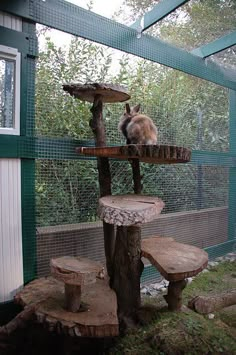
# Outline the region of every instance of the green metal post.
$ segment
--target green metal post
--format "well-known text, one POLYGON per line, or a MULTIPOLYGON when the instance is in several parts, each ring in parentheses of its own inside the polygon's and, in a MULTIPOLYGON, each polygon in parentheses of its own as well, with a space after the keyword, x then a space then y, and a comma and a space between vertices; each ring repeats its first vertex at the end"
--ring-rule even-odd
MULTIPOLYGON (((236 241, 236 167, 234 166, 229 169, 229 204, 228 231, 228 239, 231 240, 235 239, 235 243, 236 241)), ((230 153, 236 155, 236 91, 230 90, 230 153)))

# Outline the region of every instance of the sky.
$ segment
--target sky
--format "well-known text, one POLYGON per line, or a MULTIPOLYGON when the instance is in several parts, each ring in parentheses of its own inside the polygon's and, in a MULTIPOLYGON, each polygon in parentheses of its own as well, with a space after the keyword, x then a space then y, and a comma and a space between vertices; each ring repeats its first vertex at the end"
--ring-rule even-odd
MULTIPOLYGON (((123 2, 123 0, 93 0, 93 6, 92 11, 96 13, 105 17, 111 18, 114 13, 119 9, 123 2)), ((59 31, 55 30, 51 30, 50 32, 50 36, 57 46, 66 46, 68 42, 68 38, 69 34, 63 33, 59 31)), ((88 8, 87 4, 89 3, 89 0, 66 0, 66 1, 87 9, 88 8)), ((42 37, 38 40, 40 41, 39 45, 42 46, 44 42, 42 37)))

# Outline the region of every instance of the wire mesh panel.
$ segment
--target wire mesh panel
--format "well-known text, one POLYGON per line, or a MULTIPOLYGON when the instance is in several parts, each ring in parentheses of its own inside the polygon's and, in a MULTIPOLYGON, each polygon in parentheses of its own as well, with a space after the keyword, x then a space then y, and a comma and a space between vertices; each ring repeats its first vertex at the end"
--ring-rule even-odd
MULTIPOLYGON (((232 165, 232 160, 226 161, 230 146, 229 131, 229 94, 226 88, 150 61, 157 54, 152 47, 144 46, 140 49, 130 32, 123 26, 124 36, 114 36, 114 24, 109 20, 105 21, 108 29, 110 25, 111 33, 101 27, 102 17, 96 17, 95 23, 90 12, 86 14, 87 24, 83 24, 78 21, 79 10, 68 2, 58 1, 58 8, 55 12, 55 2, 52 0, 48 6, 37 3, 29 5, 32 12, 47 22, 51 19, 52 26, 59 28, 64 27, 68 32, 85 34, 90 31, 94 39, 101 43, 109 43, 120 50, 126 42, 128 51, 138 50, 143 59, 107 47, 88 40, 72 36, 40 26, 38 30, 39 48, 39 56, 36 67, 35 108, 35 120, 30 98, 34 92, 34 87, 30 82, 35 70, 34 62, 30 57, 27 59, 28 79, 29 114, 26 129, 27 136, 34 138, 33 147, 36 158, 35 176, 37 240, 37 271, 39 276, 49 274, 49 258, 68 254, 87 256, 97 260, 104 260, 102 225, 97 216, 99 192, 97 163, 95 159, 88 159, 75 154, 75 146, 80 145, 94 145, 93 135, 89 126, 91 104, 74 98, 62 90, 63 83, 111 82, 126 86, 131 96, 130 105, 141 104, 141 112, 150 116, 158 128, 158 143, 185 146, 202 155, 201 160, 196 158, 186 165, 165 165, 141 164, 143 194, 159 196, 165 203, 163 215, 152 223, 143 226, 142 232, 143 238, 153 235, 172 236, 177 240, 204 248, 210 248, 228 241, 228 197, 230 174, 229 169, 232 165), (67 13, 71 14, 71 22, 67 23, 67 13)), ((161 37, 190 50, 204 43, 203 25, 198 32, 195 28, 197 9, 203 13, 208 5, 197 1, 191 1, 164 21, 155 26, 150 34, 155 37, 161 37)), ((112 194, 133 193, 132 171, 129 161, 119 161, 110 159, 110 165, 112 180, 112 194)), ((120 117, 124 111, 124 104, 105 104, 103 113, 106 129, 107 145, 119 145, 125 143, 125 139, 117 128, 120 117)), ((126 20, 122 11, 115 14, 119 22, 136 21, 142 12, 141 8, 135 9, 131 1, 124 1, 123 6, 129 10, 126 20)), ((213 40, 218 37, 220 25, 211 21, 212 27, 207 27, 207 39, 213 40)), ((194 72, 194 61, 182 64, 190 71, 194 72)), ((231 21, 228 26, 222 27, 221 34, 226 34, 231 28, 231 21)), ((171 55, 167 65, 175 64, 174 60, 181 62, 181 58, 173 59, 171 55)), ((229 11, 223 4, 219 14, 225 14, 229 11)), ((147 1, 145 5, 147 9, 154 3, 147 1)), ((212 8, 213 13, 219 5, 219 1, 212 8)), ((214 70, 212 80, 214 81, 218 74, 214 70)), ((146 37, 147 43, 152 43, 150 37, 146 37)), ((163 55, 167 61, 168 52, 163 55)))

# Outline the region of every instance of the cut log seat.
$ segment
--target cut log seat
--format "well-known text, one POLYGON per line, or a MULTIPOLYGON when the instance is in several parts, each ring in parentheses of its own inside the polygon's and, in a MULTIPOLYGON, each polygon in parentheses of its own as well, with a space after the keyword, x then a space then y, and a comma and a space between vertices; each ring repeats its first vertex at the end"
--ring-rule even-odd
POLYGON ((177 310, 181 308, 181 297, 182 291, 186 285, 186 278, 196 275, 206 267, 208 262, 208 255, 205 251, 193 246, 177 242, 173 238, 163 237, 150 237, 152 238, 143 239, 141 244, 142 256, 148 259, 157 269, 165 279, 169 281, 168 293, 165 297, 168 304, 169 309, 173 310, 177 310))
POLYGON ((51 259, 50 266, 51 264, 51 274, 57 279, 64 282, 65 286, 65 308, 69 311, 73 312, 77 312, 80 308, 81 304, 81 287, 91 284, 95 283, 97 277, 101 277, 101 275, 104 275, 104 267, 100 263, 90 260, 86 258, 78 257, 64 256, 59 258, 51 259))
POLYGON ((51 331, 76 337, 107 337, 119 335, 119 325, 117 315, 117 304, 116 295, 114 291, 110 289, 109 284, 107 279, 97 279, 95 283, 84 285, 82 296, 82 302, 88 305, 87 311, 81 312, 68 312, 64 307, 64 284, 52 277, 37 279, 26 285, 23 290, 18 293, 15 297, 15 302, 32 311, 36 317, 37 322, 41 324, 51 331))

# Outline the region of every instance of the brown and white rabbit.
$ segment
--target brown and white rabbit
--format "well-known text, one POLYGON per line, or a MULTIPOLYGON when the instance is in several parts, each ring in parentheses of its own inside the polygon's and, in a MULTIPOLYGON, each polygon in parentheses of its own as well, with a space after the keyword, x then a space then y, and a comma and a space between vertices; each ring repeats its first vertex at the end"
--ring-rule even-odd
POLYGON ((151 118, 145 115, 139 113, 140 108, 140 104, 130 108, 129 104, 125 104, 126 112, 121 116, 119 124, 118 123, 118 128, 123 134, 126 138, 126 144, 144 144, 153 145, 157 144, 157 129, 151 118))

